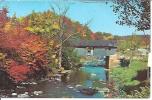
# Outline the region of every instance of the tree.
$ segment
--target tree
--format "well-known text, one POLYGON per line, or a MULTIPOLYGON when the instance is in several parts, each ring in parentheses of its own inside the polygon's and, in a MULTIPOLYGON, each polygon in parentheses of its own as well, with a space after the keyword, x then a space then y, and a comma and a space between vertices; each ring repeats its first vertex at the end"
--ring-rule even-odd
MULTIPOLYGON (((45 12, 41 13, 40 12, 36 12, 32 11, 34 12, 26 17, 29 19, 29 27, 25 28, 35 34, 40 35, 43 37, 47 38, 49 42, 52 42, 52 40, 56 42, 56 47, 53 49, 57 48, 59 49, 54 51, 57 52, 58 52, 58 56, 55 57, 58 57, 58 64, 59 68, 63 65, 61 64, 62 60, 62 55, 64 52, 63 53, 63 48, 66 48, 68 41, 71 37, 84 37, 88 38, 91 36, 89 35, 86 36, 86 34, 89 34, 91 32, 87 26, 88 23, 89 25, 89 22, 84 25, 82 25, 79 23, 71 21, 70 19, 66 17, 66 14, 69 8, 61 8, 60 6, 57 5, 53 6, 51 11, 49 10, 45 12), (58 9, 55 9, 56 8, 58 9)), ((50 52, 52 51, 53 51, 51 46, 50 48, 50 52)), ((49 53, 51 55, 52 57, 51 53, 49 53)))
MULTIPOLYGON (((120 25, 134 26, 139 31, 143 31, 145 36, 145 37, 144 41, 147 46, 146 48, 149 48, 147 43, 148 40, 145 33, 145 30, 150 30, 150 0, 112 0, 113 4, 113 12, 118 15, 118 19, 120 19, 115 22, 120 25)), ((132 39, 131 42, 132 48, 136 48, 132 46, 136 46, 132 43, 133 42, 133 41, 132 39)), ((134 50, 131 51, 134 52, 134 50)))
MULTIPOLYGON (((58 67, 61 68, 62 66, 62 62, 63 56, 62 58, 63 54, 63 46, 66 41, 71 37, 79 33, 71 31, 72 29, 73 28, 69 25, 73 24, 68 20, 67 21, 66 15, 69 8, 67 7, 63 9, 64 8, 62 8, 58 5, 56 5, 57 8, 60 13, 59 14, 58 21, 57 21, 59 25, 59 29, 57 33, 57 37, 59 38, 59 57, 58 55, 59 59, 59 61, 58 65, 59 63, 58 67), (67 24, 66 26, 67 23, 70 27, 67 28, 67 24), (66 30, 68 31, 65 31, 66 30)), ((55 11, 55 7, 52 6, 52 11, 55 13, 57 13, 57 11, 55 11)))
POLYGON ((113 7, 112 5, 114 13, 118 15, 119 20, 115 22, 118 24, 121 25, 135 26, 138 29, 136 30, 142 31, 151 29, 150 28, 150 0, 112 0, 113 4, 113 7))
POLYGON ((8 12, 6 8, 2 8, 2 11, 0 8, 0 28, 3 28, 5 24, 8 20, 7 14, 8 12))

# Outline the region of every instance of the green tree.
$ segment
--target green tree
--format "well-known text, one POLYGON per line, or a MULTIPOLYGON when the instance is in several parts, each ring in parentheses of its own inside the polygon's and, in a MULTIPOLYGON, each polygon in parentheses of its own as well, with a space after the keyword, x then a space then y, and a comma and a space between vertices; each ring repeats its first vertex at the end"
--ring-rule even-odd
POLYGON ((27 30, 29 30, 34 33, 38 35, 40 35, 46 38, 50 38, 49 39, 53 37, 55 34, 56 36, 58 29, 59 31, 59 24, 58 26, 57 22, 58 24, 57 19, 59 16, 58 16, 49 10, 43 13, 39 13, 41 12, 36 13, 35 11, 31 12, 33 13, 27 16, 29 17, 27 17, 29 20, 29 27, 27 27, 27 30))
POLYGON ((151 29, 150 28, 150 0, 112 0, 113 4, 112 8, 113 7, 114 14, 115 13, 117 14, 119 19, 116 23, 120 25, 136 26, 134 27, 138 28, 136 29, 142 31, 151 29))

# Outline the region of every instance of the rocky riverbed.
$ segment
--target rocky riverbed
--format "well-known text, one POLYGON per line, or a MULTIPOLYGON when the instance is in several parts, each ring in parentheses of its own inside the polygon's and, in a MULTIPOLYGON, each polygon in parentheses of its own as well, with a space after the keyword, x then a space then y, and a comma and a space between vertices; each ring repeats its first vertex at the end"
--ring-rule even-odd
POLYGON ((49 79, 44 79, 37 81, 27 82, 23 82, 19 85, 16 86, 16 88, 8 89, 0 89, 0 97, 25 98, 30 98, 28 97, 35 98, 41 98, 41 97, 45 98, 49 97, 50 98, 60 98, 64 97, 73 98, 101 98, 105 97, 105 93, 109 91, 108 87, 107 89, 106 86, 106 74, 104 68, 100 67, 97 67, 85 66, 77 70, 75 70, 71 72, 68 76, 64 77, 63 78, 61 74, 57 74, 55 78, 49 79))

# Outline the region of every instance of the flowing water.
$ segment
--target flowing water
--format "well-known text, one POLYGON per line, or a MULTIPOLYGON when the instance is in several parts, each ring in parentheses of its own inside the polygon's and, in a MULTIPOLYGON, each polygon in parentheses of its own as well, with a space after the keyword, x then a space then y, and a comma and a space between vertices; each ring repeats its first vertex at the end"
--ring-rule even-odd
POLYGON ((15 89, 8 90, 4 92, 1 89, 0 93, 1 97, 23 97, 44 98, 68 98, 102 98, 104 97, 103 92, 98 91, 98 92, 93 95, 87 95, 80 92, 79 90, 83 88, 92 88, 100 90, 101 89, 105 88, 106 75, 105 71, 103 67, 95 67, 90 65, 86 65, 86 66, 79 68, 81 69, 75 70, 69 75, 69 78, 61 81, 60 80, 56 81, 50 80, 42 80, 36 83, 32 83, 26 84, 28 83, 24 83, 24 86, 19 86, 15 89))

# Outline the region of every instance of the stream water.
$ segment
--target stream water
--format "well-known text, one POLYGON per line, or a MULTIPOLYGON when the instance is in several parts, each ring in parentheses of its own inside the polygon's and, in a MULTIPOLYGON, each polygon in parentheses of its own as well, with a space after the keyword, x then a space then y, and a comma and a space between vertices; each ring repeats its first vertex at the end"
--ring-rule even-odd
POLYGON ((55 80, 57 81, 51 80, 42 80, 35 83, 36 82, 30 83, 25 83, 21 86, 16 86, 18 87, 14 89, 4 90, 0 90, 0 96, 3 97, 21 97, 46 98, 102 98, 104 97, 103 92, 99 91, 93 95, 87 95, 80 92, 79 89, 84 88, 89 88, 100 89, 98 90, 105 88, 106 75, 105 71, 103 67, 96 67, 89 65, 85 65, 87 66, 82 67, 79 69, 72 71, 68 79, 60 81, 61 80, 55 80))

